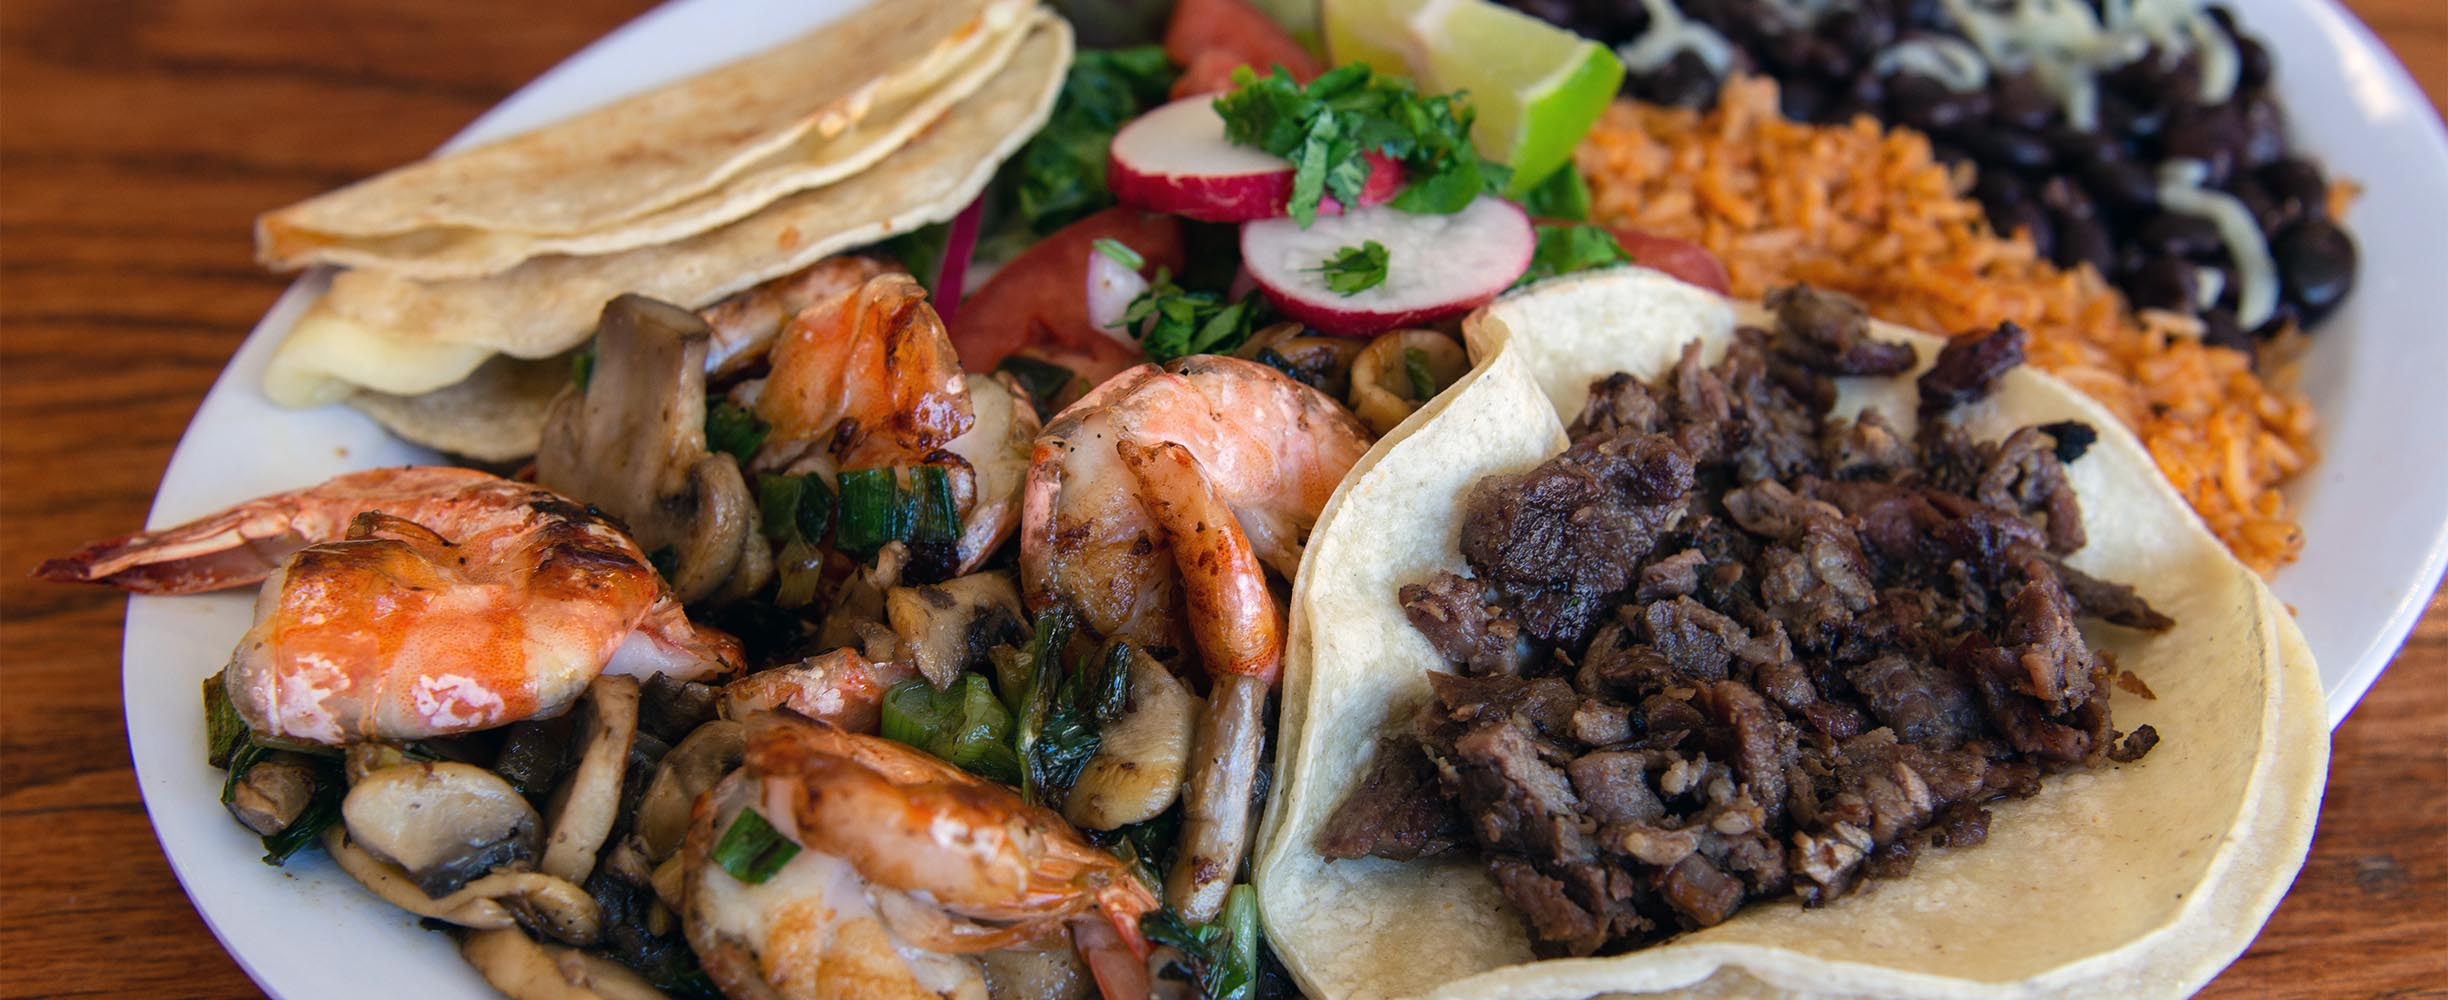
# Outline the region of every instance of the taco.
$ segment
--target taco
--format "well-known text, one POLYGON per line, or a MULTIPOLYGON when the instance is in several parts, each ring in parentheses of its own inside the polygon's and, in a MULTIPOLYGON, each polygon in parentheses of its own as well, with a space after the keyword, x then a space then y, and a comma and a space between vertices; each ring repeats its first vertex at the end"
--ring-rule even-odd
MULTIPOLYGON (((1634 410, 1626 382, 1692 373, 1733 351, 1760 351, 1772 313, 1633 268, 1547 282, 1486 307, 1465 326, 1476 368, 1374 447, 1325 511, 1294 588, 1277 777, 1256 870, 1267 934, 1308 993, 1327 997, 1846 996, 2174 996, 2199 987, 2247 946, 2303 863, 2325 775, 2324 713, 2314 665, 2292 622, 2258 579, 2211 537, 2116 419, 2067 385, 1964 346, 1940 356, 1943 340, 1873 323, 1848 361, 1893 375, 1795 381, 1799 397, 1830 388, 1838 427, 1940 435, 1961 453, 1992 456, 2039 439, 2081 514, 2035 501, 2024 544, 1971 573, 2034 574, 1997 596, 2086 611, 2079 635, 2057 636, 2091 672, 2080 698, 2038 709, 1988 687, 1980 662, 2019 670, 2033 661, 1934 658, 1938 683, 1979 688, 1972 721, 2025 710, 2028 729, 1967 731, 1961 754, 1987 757, 1992 781, 2011 767, 2026 783, 1955 788, 1899 769, 1882 788, 1922 811, 1878 838, 1805 837, 1792 805, 1768 852, 1789 852, 1782 868, 1691 847, 1777 815, 1758 806, 1742 718, 1764 702, 1706 677, 1681 677, 1605 735, 1559 736, 1548 754, 1616 739, 1623 748, 1673 744, 1638 738, 1687 711, 1698 752, 1643 758, 1680 774, 1631 773, 1668 812, 1645 843, 1586 815, 1581 830, 1610 859, 1621 909, 1579 941, 1557 914, 1525 910, 1523 885, 1556 873, 1506 853, 1526 812, 1450 814, 1384 797, 1404 776, 1385 764, 1407 744, 1427 751, 1408 779, 1450 799, 1487 777, 1422 730, 1454 719, 1451 674, 1582 672, 1549 688, 1615 682, 1599 646, 1614 605, 1516 610, 1521 634, 1550 634, 1579 614, 1584 661, 1454 665, 1454 648, 1423 635, 1397 592, 1488 561, 1465 558, 1473 491, 1488 478, 1538 469, 1596 424, 1634 410), (1377 857, 1328 860, 1353 853, 1335 820, 1360 791, 1379 817, 1431 816, 1377 857), (1983 371, 1961 405, 1919 374, 1937 364, 1983 371)), ((1892 750, 1938 724, 1854 705, 1783 717, 1784 740, 1816 741, 1829 772, 1789 771, 1782 777, 1825 784, 1857 747, 1892 750)), ((1811 644, 1803 629, 1757 616, 1709 641, 1745 690, 1774 687, 1743 642, 1811 644)), ((1579 771, 1554 762, 1548 794, 1602 803, 1579 771)), ((1955 656, 1994 653, 1974 627, 1955 656)), ((1862 694, 1821 675, 1827 703, 1862 694)), ((1498 661, 1523 647, 1502 643, 1482 651, 1498 661)))

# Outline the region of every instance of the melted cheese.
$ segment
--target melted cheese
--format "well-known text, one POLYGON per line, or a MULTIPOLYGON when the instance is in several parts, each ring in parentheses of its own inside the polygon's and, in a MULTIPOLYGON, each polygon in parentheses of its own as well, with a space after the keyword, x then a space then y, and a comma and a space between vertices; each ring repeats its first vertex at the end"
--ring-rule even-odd
POLYGON ((277 404, 290 407, 312 407, 340 401, 360 387, 398 395, 418 395, 461 382, 495 352, 486 348, 428 338, 405 337, 359 324, 325 309, 320 302, 299 319, 275 351, 264 375, 264 391, 277 404))
POLYGON ((1729 42, 1713 29, 1684 17, 1669 0, 1640 0, 1650 16, 1649 28, 1637 38, 1619 48, 1617 54, 1629 72, 1640 74, 1655 73, 1682 52, 1690 51, 1699 57, 1713 76, 1723 79, 1731 67, 1733 50, 1729 42))
POLYGON ((2274 258, 2264 236, 2249 210, 2236 198, 2224 192, 2201 186, 2207 169, 2198 161, 2178 159, 2162 163, 2159 174, 2159 203, 2164 210, 2201 217, 2215 226, 2234 266, 2238 295, 2237 320, 2246 331, 2267 323, 2275 311, 2278 293, 2274 258))

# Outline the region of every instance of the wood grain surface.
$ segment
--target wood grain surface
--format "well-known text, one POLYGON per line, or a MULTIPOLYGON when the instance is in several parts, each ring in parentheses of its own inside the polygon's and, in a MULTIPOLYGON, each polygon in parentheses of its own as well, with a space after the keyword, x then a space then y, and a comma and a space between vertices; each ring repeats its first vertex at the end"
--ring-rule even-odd
MULTIPOLYGON (((260 995, 208 932, 175 882, 147 822, 131 773, 117 687, 123 600, 106 590, 37 585, 25 577, 39 559, 140 525, 174 444, 221 365, 287 282, 253 267, 248 229, 255 214, 419 156, 523 82, 649 5, 641 0, 8 0, 0 5, 0 665, 0 997, 244 997, 260 995)), ((2310 862, 2258 942, 2204 994, 2219 997, 2448 997, 2448 598, 2438 598, 2390 670, 2336 735, 2329 789, 2310 862)), ((2448 0, 2350 0, 2351 5, 2415 72, 2437 105, 2448 96, 2448 0)))

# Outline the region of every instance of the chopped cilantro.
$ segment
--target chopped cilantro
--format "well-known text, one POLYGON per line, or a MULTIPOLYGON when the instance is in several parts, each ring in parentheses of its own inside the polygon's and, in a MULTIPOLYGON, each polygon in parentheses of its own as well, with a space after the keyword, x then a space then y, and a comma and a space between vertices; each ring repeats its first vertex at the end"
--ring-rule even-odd
POLYGON ((1474 115, 1462 93, 1422 97, 1406 78, 1375 75, 1367 65, 1354 63, 1329 71, 1303 87, 1279 67, 1263 78, 1244 68, 1234 72, 1236 89, 1217 98, 1215 108, 1225 122, 1227 140, 1281 156, 1295 163, 1294 188, 1286 212, 1305 227, 1315 220, 1321 198, 1331 196, 1344 205, 1356 205, 1370 172, 1367 154, 1376 153, 1405 167, 1409 187, 1391 203, 1400 210, 1428 214, 1451 214, 1484 192, 1500 191, 1509 179, 1509 170, 1478 155, 1469 138, 1474 115))
POLYGON ((1537 242, 1530 268, 1516 283, 1518 287, 1556 276, 1629 262, 1631 258, 1612 233, 1602 227, 1584 223, 1544 224, 1537 226, 1537 242))
POLYGON ((1329 289, 1343 296, 1350 296, 1382 284, 1387 276, 1389 256, 1385 246, 1371 239, 1356 247, 1343 247, 1316 269, 1322 276, 1329 289))
POLYGON ((1183 356, 1226 352, 1240 345, 1268 313, 1263 300, 1256 292, 1228 304, 1218 293, 1185 290, 1173 281, 1169 273, 1161 269, 1147 291, 1131 302, 1123 315, 1123 324, 1139 341, 1150 358, 1162 363, 1183 356))
POLYGON ((1591 194, 1585 179, 1574 164, 1568 162, 1526 193, 1522 200, 1524 209, 1535 218, 1581 222, 1587 220, 1591 207, 1591 194))

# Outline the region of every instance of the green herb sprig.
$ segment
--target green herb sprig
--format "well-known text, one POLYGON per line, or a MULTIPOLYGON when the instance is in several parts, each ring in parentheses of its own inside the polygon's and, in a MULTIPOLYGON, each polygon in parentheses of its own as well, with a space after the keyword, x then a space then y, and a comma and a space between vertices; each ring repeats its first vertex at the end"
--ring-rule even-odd
POLYGON ((1256 291, 1230 303, 1215 292, 1186 290, 1174 282, 1168 271, 1160 269, 1150 287, 1128 305, 1120 322, 1140 340, 1141 346, 1152 360, 1163 362, 1187 355, 1225 353, 1240 345, 1272 312, 1256 291))
POLYGON ((1542 224, 1537 226, 1537 241, 1530 267, 1513 287, 1519 287, 1552 277, 1630 262, 1631 258, 1614 235, 1603 227, 1584 223, 1542 224))
POLYGON ((1005 216, 1005 227, 1021 239, 1045 235, 1114 203, 1105 176, 1112 136, 1133 117, 1165 101, 1177 72, 1158 46, 1106 50, 1083 49, 1075 57, 1047 122, 1000 171, 996 185, 1005 216))
POLYGON ((1322 197, 1331 196, 1345 206, 1357 206, 1370 172, 1369 152, 1391 159, 1404 168, 1409 185, 1391 204, 1400 210, 1426 214, 1456 213, 1482 193, 1502 190, 1511 177, 1508 168, 1480 156, 1469 140, 1474 114, 1462 92, 1423 97, 1406 78, 1376 75, 1366 64, 1354 63, 1323 73, 1304 87, 1279 66, 1262 78, 1245 67, 1234 73, 1235 88, 1214 101, 1229 141, 1284 157, 1294 163, 1294 186, 1286 212, 1304 228, 1315 220, 1322 197))
POLYGON ((1381 285, 1387 279, 1389 255, 1385 247, 1376 241, 1369 240, 1358 246, 1346 246, 1327 258, 1316 271, 1321 274, 1330 291, 1348 297, 1381 285))

